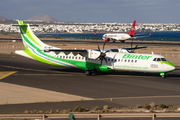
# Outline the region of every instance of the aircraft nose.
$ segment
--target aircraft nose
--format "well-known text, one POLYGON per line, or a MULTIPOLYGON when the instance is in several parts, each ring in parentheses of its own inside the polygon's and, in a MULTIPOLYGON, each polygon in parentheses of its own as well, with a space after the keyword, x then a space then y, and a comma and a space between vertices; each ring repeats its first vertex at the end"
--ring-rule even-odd
POLYGON ((175 66, 169 66, 169 68, 172 72, 173 71, 175 70, 175 66))
POLYGON ((168 65, 167 68, 169 71, 174 71, 175 70, 175 66, 172 64, 170 65, 168 65))

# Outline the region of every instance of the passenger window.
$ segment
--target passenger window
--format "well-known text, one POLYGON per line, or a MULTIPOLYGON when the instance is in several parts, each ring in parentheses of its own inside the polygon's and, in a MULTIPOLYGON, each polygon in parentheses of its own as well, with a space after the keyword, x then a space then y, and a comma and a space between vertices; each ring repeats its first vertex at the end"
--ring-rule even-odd
POLYGON ((66 60, 68 57, 69 56, 66 56, 66 60))
POLYGON ((157 61, 161 61, 161 59, 159 58, 157 58, 157 61))
POLYGON ((71 56, 69 56, 69 59, 71 59, 71 56))
POLYGON ((74 56, 71 58, 74 59, 74 56))
POLYGON ((81 57, 78 58, 81 59, 81 57))
POLYGON ((120 62, 120 59, 118 59, 118 62, 120 62))
POLYGON ((107 60, 110 61, 110 59, 107 60))
POLYGON ((126 60, 126 58, 124 62, 128 61, 126 60))
POLYGON ((118 59, 115 59, 115 63, 117 60, 118 59))
POLYGON ((130 60, 127 61, 130 62, 130 60))
POLYGON ((121 62, 123 62, 123 59, 121 59, 121 62))
POLYGON ((77 57, 74 58, 77 59, 77 57))
POLYGON ((137 63, 137 60, 135 60, 135 63, 137 63))
POLYGON ((62 58, 62 56, 59 57, 62 58))
POLYGON ((156 61, 156 58, 154 58, 153 61, 156 61))
POLYGON ((133 60, 130 61, 133 62, 133 60))
POLYGON ((65 56, 62 57, 65 58, 65 56))

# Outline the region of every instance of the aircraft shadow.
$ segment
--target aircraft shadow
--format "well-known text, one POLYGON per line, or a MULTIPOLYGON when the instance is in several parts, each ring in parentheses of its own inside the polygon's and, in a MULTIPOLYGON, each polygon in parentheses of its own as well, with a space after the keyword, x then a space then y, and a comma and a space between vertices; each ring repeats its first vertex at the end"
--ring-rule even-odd
MULTIPOLYGON (((110 75, 114 75, 118 76, 119 74, 119 76, 124 75, 129 75, 129 77, 138 76, 142 77, 145 76, 143 77, 151 76, 156 77, 160 77, 159 73, 146 73, 134 72, 118 71, 112 71, 108 72, 97 72, 93 73, 93 76, 100 76, 104 75, 102 76, 107 75, 107 76, 110 75)), ((51 69, 49 70, 61 72, 66 72, 70 74, 79 73, 81 73, 85 75, 85 71, 80 69, 72 68, 66 68, 60 69, 56 68, 58 69, 51 69)), ((172 77, 170 78, 176 77, 180 77, 180 74, 169 73, 168 75, 167 73, 167 77, 172 77)))

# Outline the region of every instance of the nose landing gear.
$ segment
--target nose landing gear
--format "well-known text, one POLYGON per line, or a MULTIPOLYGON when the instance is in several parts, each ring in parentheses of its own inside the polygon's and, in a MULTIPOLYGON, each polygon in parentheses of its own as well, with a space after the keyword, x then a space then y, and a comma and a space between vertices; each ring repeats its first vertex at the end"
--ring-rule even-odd
POLYGON ((164 73, 160 73, 160 76, 163 78, 167 77, 166 76, 166 74, 164 73))

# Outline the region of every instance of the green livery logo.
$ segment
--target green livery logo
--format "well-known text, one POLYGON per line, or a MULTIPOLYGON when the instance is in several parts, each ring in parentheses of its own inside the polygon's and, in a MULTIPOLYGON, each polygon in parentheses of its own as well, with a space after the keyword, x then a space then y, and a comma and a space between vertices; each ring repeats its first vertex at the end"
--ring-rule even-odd
POLYGON ((126 54, 121 58, 128 59, 136 59, 147 60, 153 56, 148 56, 138 55, 130 54, 126 54))

